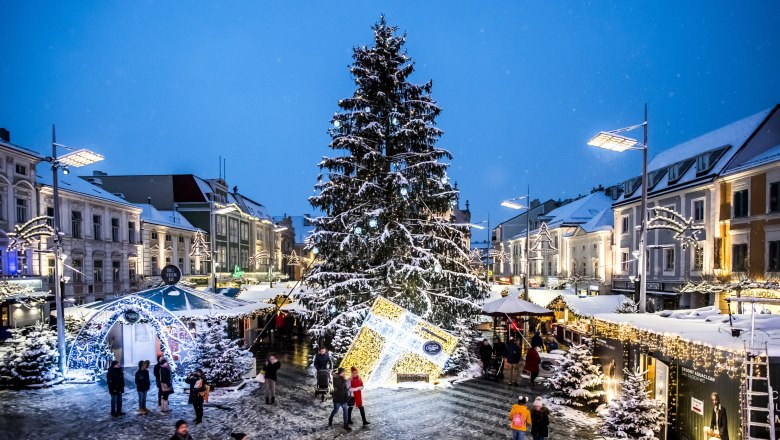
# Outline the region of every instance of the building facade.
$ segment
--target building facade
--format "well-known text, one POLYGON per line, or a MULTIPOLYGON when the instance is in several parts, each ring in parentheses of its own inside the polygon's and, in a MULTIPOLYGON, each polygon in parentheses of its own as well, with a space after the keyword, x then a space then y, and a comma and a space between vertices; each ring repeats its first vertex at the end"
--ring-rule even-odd
POLYGON ((207 260, 198 255, 193 255, 192 247, 199 229, 192 226, 178 211, 161 211, 149 204, 140 205, 142 209, 141 220, 141 234, 143 246, 143 268, 142 273, 147 276, 158 276, 164 266, 172 264, 178 266, 181 270, 183 275, 201 275, 207 273, 207 260))

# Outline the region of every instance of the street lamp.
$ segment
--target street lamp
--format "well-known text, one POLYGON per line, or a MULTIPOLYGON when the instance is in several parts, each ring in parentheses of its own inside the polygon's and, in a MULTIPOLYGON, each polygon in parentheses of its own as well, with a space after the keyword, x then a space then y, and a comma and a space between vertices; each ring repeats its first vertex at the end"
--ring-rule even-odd
POLYGON ((588 141, 588 145, 613 151, 622 152, 629 150, 639 150, 643 151, 642 190, 640 212, 640 236, 638 262, 638 272, 640 287, 638 306, 639 313, 646 313, 646 288, 647 284, 646 267, 647 205, 648 182, 647 175, 648 151, 648 135, 647 106, 645 103, 644 112, 644 122, 640 124, 615 130, 600 132, 588 141), (643 141, 641 144, 638 140, 619 134, 639 128, 643 128, 643 141))
POLYGON ((525 208, 526 210, 526 225, 525 254, 525 265, 524 288, 523 299, 528 302, 529 298, 529 286, 530 264, 529 246, 530 240, 530 212, 531 208, 530 191, 530 184, 527 187, 527 194, 525 195, 502 201, 501 206, 517 210, 525 208), (526 199, 526 205, 520 204, 516 201, 526 199))
POLYGON ((62 291, 60 269, 60 265, 64 259, 61 258, 61 240, 60 223, 58 170, 62 169, 64 175, 69 173, 68 167, 79 167, 95 163, 105 159, 102 155, 86 149, 74 149, 56 142, 56 130, 53 124, 52 129, 52 155, 44 159, 51 164, 52 173, 53 205, 53 216, 54 234, 53 238, 55 258, 54 271, 54 284, 57 319, 57 333, 58 337, 57 344, 59 359, 59 367, 60 373, 65 374, 65 337, 64 314, 62 299, 62 291), (71 151, 61 156, 57 155, 57 146, 71 151))

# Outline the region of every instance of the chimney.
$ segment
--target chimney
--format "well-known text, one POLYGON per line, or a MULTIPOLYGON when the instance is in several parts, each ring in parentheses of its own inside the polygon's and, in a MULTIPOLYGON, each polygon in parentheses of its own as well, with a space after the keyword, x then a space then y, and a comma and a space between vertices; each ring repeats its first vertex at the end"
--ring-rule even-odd
POLYGON ((150 206, 152 203, 152 198, 150 197, 147 198, 147 202, 150 206))
POLYGON ((10 142, 10 131, 5 128, 0 128, 0 140, 11 143, 10 142))
POLYGON ((104 172, 98 170, 94 170, 93 172, 93 176, 101 177, 102 176, 108 176, 108 174, 104 172))

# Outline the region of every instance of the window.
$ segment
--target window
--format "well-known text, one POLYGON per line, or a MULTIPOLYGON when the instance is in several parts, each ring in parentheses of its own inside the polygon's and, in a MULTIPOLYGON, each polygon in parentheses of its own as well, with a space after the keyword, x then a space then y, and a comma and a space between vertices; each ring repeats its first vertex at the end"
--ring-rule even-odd
POLYGON ((229 251, 229 264, 227 268, 227 271, 232 271, 234 267, 238 264, 238 249, 234 247, 232 247, 229 251))
POLYGON ((54 268, 55 270, 54 264, 55 260, 53 259, 48 259, 47 264, 48 280, 51 284, 54 280, 54 268))
POLYGON ((128 273, 128 277, 130 282, 135 282, 136 280, 136 274, 137 270, 136 265, 137 264, 135 260, 131 260, 129 263, 128 273))
POLYGON ((71 234, 74 239, 82 239, 82 213, 79 211, 72 211, 71 216, 71 234))
POLYGON ((733 218, 744 217, 748 216, 748 192, 747 188, 742 190, 736 191, 733 194, 733 218))
POLYGON ((664 248, 664 271, 674 271, 675 267, 675 248, 664 248))
POLYGON ((694 246, 694 257, 693 266, 692 270, 696 272, 700 272, 703 270, 704 252, 703 248, 700 246, 694 246))
POLYGON ((245 268, 249 267, 248 260, 248 251, 243 249, 240 252, 240 261, 239 263, 240 267, 245 268))
POLYGON ((17 251, 17 263, 18 273, 25 275, 29 274, 29 269, 27 262, 27 256, 26 252, 22 251, 17 251))
POLYGON ((120 267, 121 269, 120 261, 115 260, 113 261, 112 262, 112 280, 117 283, 120 279, 120 267))
POLYGON ((72 259, 71 262, 71 277, 74 283, 75 284, 79 284, 83 283, 83 261, 80 259, 72 259))
POLYGON ((16 164, 15 167, 16 174, 23 175, 27 175, 27 167, 24 165, 20 164, 16 164))
POLYGON ((722 247, 722 237, 715 237, 713 247, 713 261, 714 269, 721 269, 722 267, 721 263, 722 247))
POLYGON ((178 238, 178 242, 180 243, 184 243, 184 238, 183 236, 179 236, 178 238))
POLYGON ((23 198, 16 198, 16 223, 25 223, 28 219, 28 203, 27 199, 23 198))
POLYGON ((769 184, 769 212, 780 212, 780 182, 774 182, 769 184))
POLYGON ((165 237, 165 241, 167 242, 171 242, 172 240, 172 238, 170 234, 166 234, 165 237))
POLYGON ((229 241, 234 242, 238 242, 238 221, 234 219, 230 219, 229 224, 229 241))
POLYGON ((622 217, 622 224, 621 233, 624 234, 628 234, 629 232, 630 227, 629 216, 625 215, 623 216, 622 217))
POLYGON ((130 244, 135 244, 135 222, 128 222, 128 240, 130 244))
POLYGON ((692 208, 693 220, 696 222, 704 222, 704 200, 694 200, 693 203, 693 210, 692 208))
POLYGON ((151 260, 151 272, 153 276, 159 275, 158 258, 157 256, 152 256, 150 260, 151 260))
POLYGON ((706 153, 701 155, 696 158, 697 173, 701 173, 706 172, 710 169, 710 163, 711 153, 706 153))
POLYGON ((103 280, 103 261, 101 260, 94 260, 93 265, 93 282, 97 283, 98 282, 102 282, 103 280))
POLYGON ((249 229, 247 224, 243 223, 241 225, 240 231, 241 229, 241 240, 248 240, 249 238, 248 229, 249 229))
POLYGON ((768 270, 772 272, 780 272, 780 241, 770 241, 769 244, 768 267, 768 270))
POLYGON ((184 258, 179 258, 178 261, 178 266, 183 272, 184 270, 184 258))
MULTIPOLYGON (((0 196, 0 220, 6 220, 5 198, 1 193, 0 196)), ((6 189, 2 188, 4 189, 0 189, 0 191, 4 191, 6 189)))
POLYGON ((55 226, 54 225, 54 208, 52 207, 47 207, 46 210, 46 215, 48 218, 46 219, 46 223, 51 227, 55 226))
POLYGON ((167 256, 165 259, 165 264, 167 265, 171 265, 171 261, 172 261, 170 256, 167 256))
POLYGON ((748 244, 736 244, 732 246, 732 272, 742 272, 746 271, 748 263, 747 260, 748 244))
POLYGON ((158 240, 159 236, 158 238, 158 233, 156 232, 151 232, 151 239, 154 240, 158 240))
POLYGON ((99 215, 93 215, 93 238, 96 240, 100 240, 102 237, 102 217, 99 215))
POLYGON ((629 271, 629 255, 628 251, 622 251, 621 254, 621 270, 625 272, 629 271))
POLYGON ((226 235, 226 218, 221 216, 216 217, 216 222, 217 234, 222 236, 226 235))
POLYGON ((112 241, 115 242, 119 242, 120 240, 120 234, 119 219, 117 218, 112 218, 111 221, 112 232, 111 230, 112 237, 112 241))

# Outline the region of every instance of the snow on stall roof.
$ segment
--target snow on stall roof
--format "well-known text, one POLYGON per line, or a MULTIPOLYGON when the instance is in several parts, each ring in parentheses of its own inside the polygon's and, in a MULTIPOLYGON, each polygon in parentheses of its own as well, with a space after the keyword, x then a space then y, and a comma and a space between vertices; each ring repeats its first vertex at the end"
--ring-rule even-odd
POLYGON ((141 218, 142 217, 143 222, 192 231, 196 231, 199 229, 195 227, 177 211, 162 211, 157 209, 153 206, 148 204, 141 204, 137 205, 142 208, 141 218))
POLYGON ((529 299, 540 306, 547 307, 555 300, 559 297, 573 313, 586 317, 592 317, 597 314, 614 312, 623 302, 625 298, 623 294, 613 295, 597 295, 581 297, 575 293, 573 289, 558 290, 540 289, 529 289, 529 299))
MULTIPOLYGON (((124 199, 109 192, 71 173, 67 175, 60 173, 58 180, 59 190, 104 200, 134 208, 138 208, 136 205, 132 204, 124 199)), ((41 162, 36 168, 37 178, 37 182, 45 186, 51 187, 53 184, 50 166, 47 162, 41 162)))
MULTIPOLYGON (((597 314, 593 318, 617 324, 627 324, 639 329, 650 331, 657 334, 679 337, 687 341, 724 350, 739 352, 743 351, 748 331, 743 332, 741 337, 732 337, 731 332, 732 327, 729 323, 729 316, 718 313, 713 313, 714 307, 706 307, 701 309, 674 311, 663 311, 658 313, 630 314, 607 313, 597 314)), ((780 356, 780 316, 772 315, 756 315, 756 326, 757 330, 755 336, 757 341, 767 341, 769 356, 773 357, 780 356)), ((746 330, 750 328, 751 322, 750 315, 732 315, 734 327, 746 330)))

